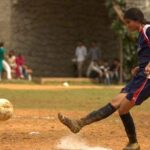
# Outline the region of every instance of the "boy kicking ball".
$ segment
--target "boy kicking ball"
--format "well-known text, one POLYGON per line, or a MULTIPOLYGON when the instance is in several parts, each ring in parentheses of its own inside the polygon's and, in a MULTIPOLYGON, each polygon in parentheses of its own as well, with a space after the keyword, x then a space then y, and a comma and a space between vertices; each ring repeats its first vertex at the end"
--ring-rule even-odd
POLYGON ((125 148, 122 150, 140 150, 140 146, 137 139, 135 127, 133 119, 130 113, 130 111, 134 106, 142 104, 149 96, 150 98, 150 78, 148 77, 150 73, 150 24, 146 21, 142 12, 137 8, 131 8, 125 12, 124 16, 124 20, 125 24, 129 30, 130 31, 138 31, 139 33, 138 42, 137 40, 138 47, 137 51, 138 55, 139 66, 134 68, 132 71, 133 77, 131 81, 126 85, 116 97, 111 100, 111 102, 99 109, 90 113, 86 116, 82 118, 75 120, 73 120, 59 113, 58 117, 61 123, 62 123, 70 129, 73 133, 77 133, 85 126, 97 121, 99 121, 106 118, 111 115, 116 111, 118 111, 121 119, 123 123, 129 142, 125 148))

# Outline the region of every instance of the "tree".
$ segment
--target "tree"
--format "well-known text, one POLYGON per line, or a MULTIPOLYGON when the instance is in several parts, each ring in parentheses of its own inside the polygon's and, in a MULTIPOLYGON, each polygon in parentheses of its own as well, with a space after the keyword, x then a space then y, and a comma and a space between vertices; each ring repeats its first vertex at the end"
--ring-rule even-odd
POLYGON ((109 10, 109 16, 112 20, 111 28, 113 29, 116 34, 118 38, 118 42, 120 46, 120 60, 121 64, 120 75, 120 82, 124 81, 122 80, 123 76, 125 80, 129 80, 131 76, 131 70, 137 61, 136 52, 136 46, 135 42, 137 38, 137 33, 129 33, 126 28, 124 24, 125 24, 123 17, 124 11, 126 7, 126 5, 125 0, 106 0, 106 6, 109 10))

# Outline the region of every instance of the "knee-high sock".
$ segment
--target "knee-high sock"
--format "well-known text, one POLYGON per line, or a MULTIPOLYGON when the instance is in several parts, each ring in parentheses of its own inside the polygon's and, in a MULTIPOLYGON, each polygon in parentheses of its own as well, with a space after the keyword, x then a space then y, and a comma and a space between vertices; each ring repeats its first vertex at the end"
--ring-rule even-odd
POLYGON ((122 121, 127 135, 130 143, 134 143, 137 142, 136 132, 135 127, 132 116, 131 117, 130 113, 126 113, 128 114, 120 115, 120 117, 122 121))
POLYGON ((85 117, 80 119, 79 124, 83 127, 84 126, 92 123, 106 118, 112 114, 116 111, 116 108, 109 103, 107 105, 97 110, 92 112, 85 117))

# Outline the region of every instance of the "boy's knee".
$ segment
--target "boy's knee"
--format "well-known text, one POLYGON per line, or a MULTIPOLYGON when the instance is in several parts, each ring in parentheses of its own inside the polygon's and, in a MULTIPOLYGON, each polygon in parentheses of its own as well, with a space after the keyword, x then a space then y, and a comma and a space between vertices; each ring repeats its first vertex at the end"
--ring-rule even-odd
POLYGON ((120 93, 120 94, 116 96, 116 97, 112 99, 111 103, 114 107, 118 109, 120 106, 122 102, 126 95, 125 93, 120 93))
POLYGON ((119 115, 123 115, 128 113, 129 111, 129 109, 125 109, 125 108, 120 106, 120 108, 118 110, 119 115))

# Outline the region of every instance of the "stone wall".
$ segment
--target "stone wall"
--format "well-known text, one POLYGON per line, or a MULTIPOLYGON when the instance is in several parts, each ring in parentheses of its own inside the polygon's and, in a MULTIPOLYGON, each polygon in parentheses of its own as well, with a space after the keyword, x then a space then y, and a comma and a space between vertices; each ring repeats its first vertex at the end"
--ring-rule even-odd
POLYGON ((150 8, 149 10, 150 6, 150 0, 126 0, 127 6, 128 8, 133 7, 137 7, 141 9, 144 13, 145 14, 145 18, 149 19, 150 21, 150 8))
MULTIPOLYGON (((73 58, 76 41, 80 39, 84 40, 86 45, 89 46, 91 40, 97 40, 99 45, 101 45, 102 53, 103 58, 110 59, 114 57, 118 56, 118 49, 117 40, 110 28, 110 24, 111 24, 107 15, 108 13, 104 5, 105 0, 97 1, 99 0, 85 0, 87 1, 79 0, 3 0, 5 1, 0 0, 0 40, 4 41, 7 49, 15 49, 16 51, 21 53, 25 56, 27 64, 34 70, 34 75, 39 76, 73 76, 73 72, 72 67, 71 58, 73 58)), ((137 7, 141 8, 144 12, 147 19, 150 20, 150 0, 126 0, 128 9, 130 7, 137 7)))
POLYGON ((88 47, 91 40, 97 40, 99 45, 101 45, 102 52, 103 58, 110 58, 118 56, 118 48, 117 41, 113 33, 110 28, 110 22, 108 18, 108 13, 104 5, 105 0, 66 0, 18 0, 18 3, 12 5, 12 13, 11 20, 12 30, 11 35, 12 47, 19 52, 24 54, 27 62, 34 71, 35 76, 73 76, 73 70, 71 61, 72 57, 73 59, 75 46, 78 39, 82 39, 88 47))
POLYGON ((3 41, 5 44, 6 48, 9 48, 10 46, 10 42, 11 26, 11 22, 10 24, 11 16, 11 5, 10 0, 1 0, 0 3, 0 41, 3 41))
MULTIPOLYGON (((103 59, 104 58, 110 59, 119 55, 118 49, 118 42, 113 32, 111 31, 110 26, 111 23, 108 17, 108 12, 104 5, 105 0, 62 0, 0 0, 0 40, 5 41, 7 49, 13 49, 23 54, 26 58, 27 63, 34 71, 34 76, 72 76, 73 72, 71 60, 73 58, 76 41, 80 39, 84 40, 86 45, 89 47, 91 40, 97 40, 99 45, 101 45, 103 59)), ((150 0, 126 0, 128 9, 130 7, 137 7, 141 8, 144 12, 147 19, 150 20, 150 0)))

